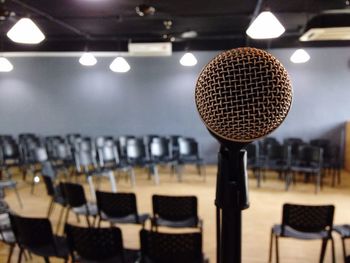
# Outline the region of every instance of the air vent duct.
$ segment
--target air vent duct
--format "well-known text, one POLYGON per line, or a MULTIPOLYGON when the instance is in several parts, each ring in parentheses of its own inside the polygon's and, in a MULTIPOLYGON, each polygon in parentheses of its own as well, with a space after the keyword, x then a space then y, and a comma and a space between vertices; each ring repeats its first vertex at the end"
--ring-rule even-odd
POLYGON ((172 43, 168 42, 159 42, 155 43, 129 43, 128 45, 128 49, 129 55, 134 56, 171 56, 172 52, 172 43))
POLYGON ((303 35, 298 39, 301 41, 333 41, 350 40, 350 12, 349 8, 344 10, 334 10, 326 11, 315 16, 309 20, 307 24, 303 35))

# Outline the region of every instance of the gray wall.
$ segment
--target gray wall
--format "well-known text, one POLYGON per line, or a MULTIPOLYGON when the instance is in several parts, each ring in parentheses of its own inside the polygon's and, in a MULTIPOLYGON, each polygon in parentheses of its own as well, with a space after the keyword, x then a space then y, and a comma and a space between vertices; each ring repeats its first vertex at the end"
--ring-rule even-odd
MULTIPOLYGON (((215 162, 218 145, 208 133, 198 117, 194 102, 194 86, 201 68, 219 52, 195 52, 199 62, 193 69, 181 66, 178 61, 183 53, 176 53, 171 57, 145 58, 127 58, 132 69, 124 75, 111 72, 108 67, 113 58, 101 58, 95 67, 87 68, 80 65, 76 58, 10 58, 15 68, 11 73, 0 73, 0 133, 17 134, 23 132, 33 132, 45 135, 78 132, 88 136, 133 134, 137 135, 152 134, 178 134, 195 137, 199 140, 202 153, 209 162, 215 162)), ((350 71, 348 65, 350 48, 334 48, 330 49, 307 49, 311 56, 309 63, 297 65, 288 62, 293 49, 276 49, 271 51, 285 66, 291 75, 294 91, 294 99, 291 111, 285 122, 272 135, 280 139, 287 137, 301 137, 306 140, 318 137, 330 138, 335 141, 339 140, 339 130, 343 123, 350 118, 350 71)))

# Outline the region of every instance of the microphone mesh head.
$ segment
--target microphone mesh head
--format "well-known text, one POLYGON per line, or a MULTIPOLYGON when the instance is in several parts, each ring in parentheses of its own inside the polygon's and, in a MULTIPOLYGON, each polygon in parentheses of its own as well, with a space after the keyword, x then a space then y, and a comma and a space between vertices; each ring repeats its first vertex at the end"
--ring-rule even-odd
POLYGON ((196 84, 195 95, 196 105, 199 113, 202 119, 209 130, 218 136, 229 141, 244 142, 248 142, 267 135, 279 126, 287 116, 292 102, 292 88, 287 72, 280 62, 270 54, 262 50, 253 48, 237 48, 221 53, 206 65, 200 74, 196 84))

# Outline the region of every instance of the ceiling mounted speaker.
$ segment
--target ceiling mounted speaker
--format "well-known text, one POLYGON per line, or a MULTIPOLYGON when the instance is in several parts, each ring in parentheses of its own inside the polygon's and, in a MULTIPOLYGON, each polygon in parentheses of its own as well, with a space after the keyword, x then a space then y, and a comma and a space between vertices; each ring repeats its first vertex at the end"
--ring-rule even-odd
POLYGON ((350 40, 350 9, 346 9, 342 10, 334 10, 326 11, 317 15, 313 17, 308 21, 303 34, 299 39, 301 41, 333 41, 350 40))

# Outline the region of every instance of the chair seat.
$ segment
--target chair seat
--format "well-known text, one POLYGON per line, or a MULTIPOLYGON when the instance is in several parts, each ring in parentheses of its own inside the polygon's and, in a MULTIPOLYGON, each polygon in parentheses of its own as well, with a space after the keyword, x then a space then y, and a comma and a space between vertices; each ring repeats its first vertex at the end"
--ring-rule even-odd
POLYGON ((137 262, 140 256, 140 254, 139 250, 125 249, 124 250, 124 261, 122 261, 120 256, 115 257, 103 260, 87 260, 80 257, 79 260, 79 262, 84 263, 132 263, 137 262))
POLYGON ((282 233, 282 225, 274 225, 272 229, 273 232, 276 236, 285 237, 295 238, 305 240, 321 239, 325 239, 329 238, 329 236, 328 231, 310 232, 304 232, 298 231, 290 227, 286 226, 285 225, 283 236, 282 233))
POLYGON ((56 250, 50 243, 50 245, 38 247, 30 247, 26 248, 33 253, 40 256, 45 257, 50 257, 52 256, 62 258, 68 258, 69 254, 69 250, 68 248, 66 239, 63 237, 58 236, 54 236, 54 240, 56 245, 56 250))
POLYGON ((3 188, 12 187, 12 188, 16 187, 16 182, 12 180, 0 180, 0 188, 3 188))
POLYGON ((140 224, 144 224, 145 221, 149 218, 149 214, 145 213, 146 214, 140 214, 138 215, 139 221, 137 221, 135 215, 133 214, 123 217, 111 217, 102 212, 101 213, 101 219, 104 220, 108 221, 112 223, 123 223, 140 224))
POLYGON ((0 241, 1 241, 7 244, 15 244, 16 242, 16 240, 14 234, 12 230, 2 230, 0 235, 0 241))
POLYGON ((185 220, 173 221, 172 221, 161 218, 153 218, 153 222, 154 226, 164 226, 177 228, 188 227, 198 227, 198 219, 193 217, 185 220))
POLYGON ((340 234, 343 238, 349 238, 350 236, 350 225, 346 224, 342 225, 337 225, 333 227, 333 230, 340 234))
POLYGON ((71 210, 77 214, 83 215, 87 215, 86 205, 88 206, 89 215, 96 216, 98 212, 97 205, 93 203, 87 203, 87 204, 79 207, 75 207, 71 210))

